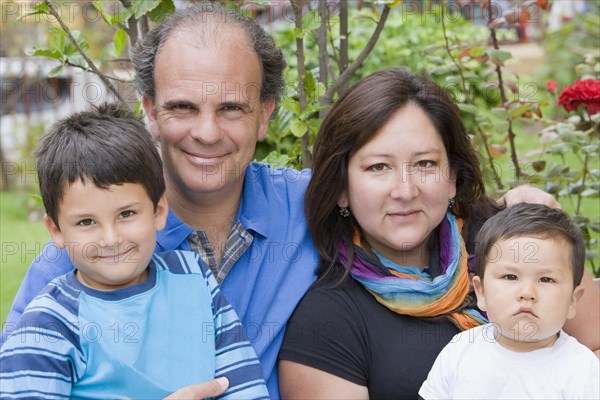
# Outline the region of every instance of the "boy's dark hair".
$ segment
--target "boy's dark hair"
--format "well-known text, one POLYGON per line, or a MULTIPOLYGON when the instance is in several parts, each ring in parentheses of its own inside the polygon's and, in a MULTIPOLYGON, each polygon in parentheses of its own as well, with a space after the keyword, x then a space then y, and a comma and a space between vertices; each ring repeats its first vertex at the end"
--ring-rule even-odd
POLYGON ((78 179, 92 181, 98 188, 105 189, 112 185, 118 185, 126 183, 138 183, 142 185, 156 208, 158 202, 165 191, 165 184, 160 156, 152 139, 142 120, 129 111, 115 104, 105 104, 87 111, 76 113, 53 124, 42 137, 34 153, 37 160, 37 170, 41 195, 48 216, 58 225, 58 213, 66 185, 71 184, 78 179))
POLYGON ((505 209, 489 219, 483 226, 478 235, 475 251, 476 265, 476 274, 483 280, 486 265, 488 261, 488 255, 490 250, 498 241, 516 237, 529 236, 545 239, 562 239, 571 247, 571 266, 573 273, 573 279, 574 287, 578 286, 581 282, 584 271, 585 255, 585 248, 582 233, 575 223, 564 211, 538 204, 521 203, 505 209))

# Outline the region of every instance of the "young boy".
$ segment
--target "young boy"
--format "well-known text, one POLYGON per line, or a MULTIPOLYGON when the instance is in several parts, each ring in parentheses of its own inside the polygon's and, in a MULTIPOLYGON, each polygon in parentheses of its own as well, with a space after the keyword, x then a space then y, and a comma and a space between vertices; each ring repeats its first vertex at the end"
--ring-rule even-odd
POLYGON ((518 204, 503 211, 486 221, 479 234, 476 249, 476 276, 472 279, 480 309, 486 311, 491 323, 460 333, 442 350, 418 394, 425 399, 534 399, 600 399, 600 361, 591 351, 561 330, 566 320, 575 317, 575 305, 584 291, 580 284, 584 270, 585 250, 581 233, 578 228, 564 212, 536 204, 518 204))
POLYGON ((1 397, 158 399, 186 386, 223 376, 229 379, 229 387, 223 398, 268 398, 261 367, 235 312, 220 292, 213 275, 194 253, 175 251, 153 255, 157 230, 164 228, 168 213, 161 159, 142 121, 110 104, 93 111, 78 113, 55 124, 42 138, 36 151, 39 182, 46 213, 44 220, 55 244, 66 248, 75 270, 52 281, 27 308, 18 326, 2 347, 0 353, 1 397))

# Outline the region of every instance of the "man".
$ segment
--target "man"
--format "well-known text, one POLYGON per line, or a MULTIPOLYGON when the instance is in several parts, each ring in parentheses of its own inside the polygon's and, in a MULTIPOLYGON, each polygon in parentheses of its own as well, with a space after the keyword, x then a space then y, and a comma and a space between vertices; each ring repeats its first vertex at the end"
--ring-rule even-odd
MULTIPOLYGON (((166 228, 157 236, 157 250, 190 249, 198 252, 220 282, 222 292, 237 312, 260 359, 271 396, 278 398, 276 360, 287 320, 298 302, 316 277, 316 253, 305 224, 303 209, 303 196, 310 177, 310 171, 274 170, 265 165, 252 163, 256 142, 265 136, 269 119, 283 90, 284 57, 272 39, 260 26, 217 4, 201 2, 186 10, 178 11, 148 35, 133 51, 132 56, 144 109, 149 119, 151 132, 161 147, 170 213, 166 228)), ((19 291, 5 329, 8 333, 29 301, 53 278, 73 268, 65 254, 54 256, 56 252, 50 244, 33 263, 19 291)))
MULTIPOLYGON (((179 10, 152 31, 133 50, 132 58, 144 109, 148 117, 152 134, 161 146, 170 212, 166 228, 157 235, 157 250, 188 249, 198 252, 211 268, 221 285, 221 290, 237 312, 260 359, 271 398, 279 398, 276 361, 287 321, 296 305, 316 277, 317 255, 307 229, 303 211, 303 197, 311 172, 286 169, 274 170, 265 165, 251 162, 257 140, 264 138, 269 120, 283 89, 283 55, 272 39, 259 25, 216 3, 197 3, 184 10, 179 10)), ((66 253, 58 253, 50 243, 32 264, 18 293, 3 333, 13 330, 23 309, 51 279, 72 269, 66 253)), ((198 392, 185 391, 185 396, 209 397, 219 394, 222 386, 212 383, 199 385, 198 392)), ((540 191, 532 192, 525 188, 512 194, 512 203, 521 196, 538 201, 554 200, 540 191)))

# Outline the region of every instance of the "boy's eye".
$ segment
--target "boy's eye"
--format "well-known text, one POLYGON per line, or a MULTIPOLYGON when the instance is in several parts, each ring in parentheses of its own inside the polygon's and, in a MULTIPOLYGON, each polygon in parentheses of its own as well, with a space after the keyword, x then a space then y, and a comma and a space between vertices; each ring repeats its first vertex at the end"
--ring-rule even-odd
POLYGON ((127 218, 132 216, 136 213, 135 212, 131 210, 127 210, 120 213, 120 215, 121 218, 127 218))
POLYGON ((553 278, 548 277, 544 277, 540 278, 540 280, 542 283, 552 283, 556 282, 553 278))
POLYGON ((516 275, 512 274, 508 274, 503 276, 503 279, 513 281, 518 279, 516 275))
POLYGON ((77 225, 82 226, 89 226, 93 224, 95 222, 91 219, 83 219, 77 223, 77 225))

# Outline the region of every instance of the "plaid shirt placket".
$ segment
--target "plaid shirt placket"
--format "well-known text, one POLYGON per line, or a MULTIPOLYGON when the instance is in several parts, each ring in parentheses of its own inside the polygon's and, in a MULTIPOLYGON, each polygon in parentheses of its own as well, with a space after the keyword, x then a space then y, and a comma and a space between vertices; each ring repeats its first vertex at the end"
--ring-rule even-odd
POLYGON ((204 231, 195 231, 190 234, 188 238, 191 250, 197 253, 202 260, 208 265, 219 283, 223 281, 225 277, 237 260, 241 257, 252 242, 253 238, 251 234, 246 230, 238 220, 231 228, 228 238, 222 253, 221 264, 217 265, 215 252, 211 246, 204 231))

